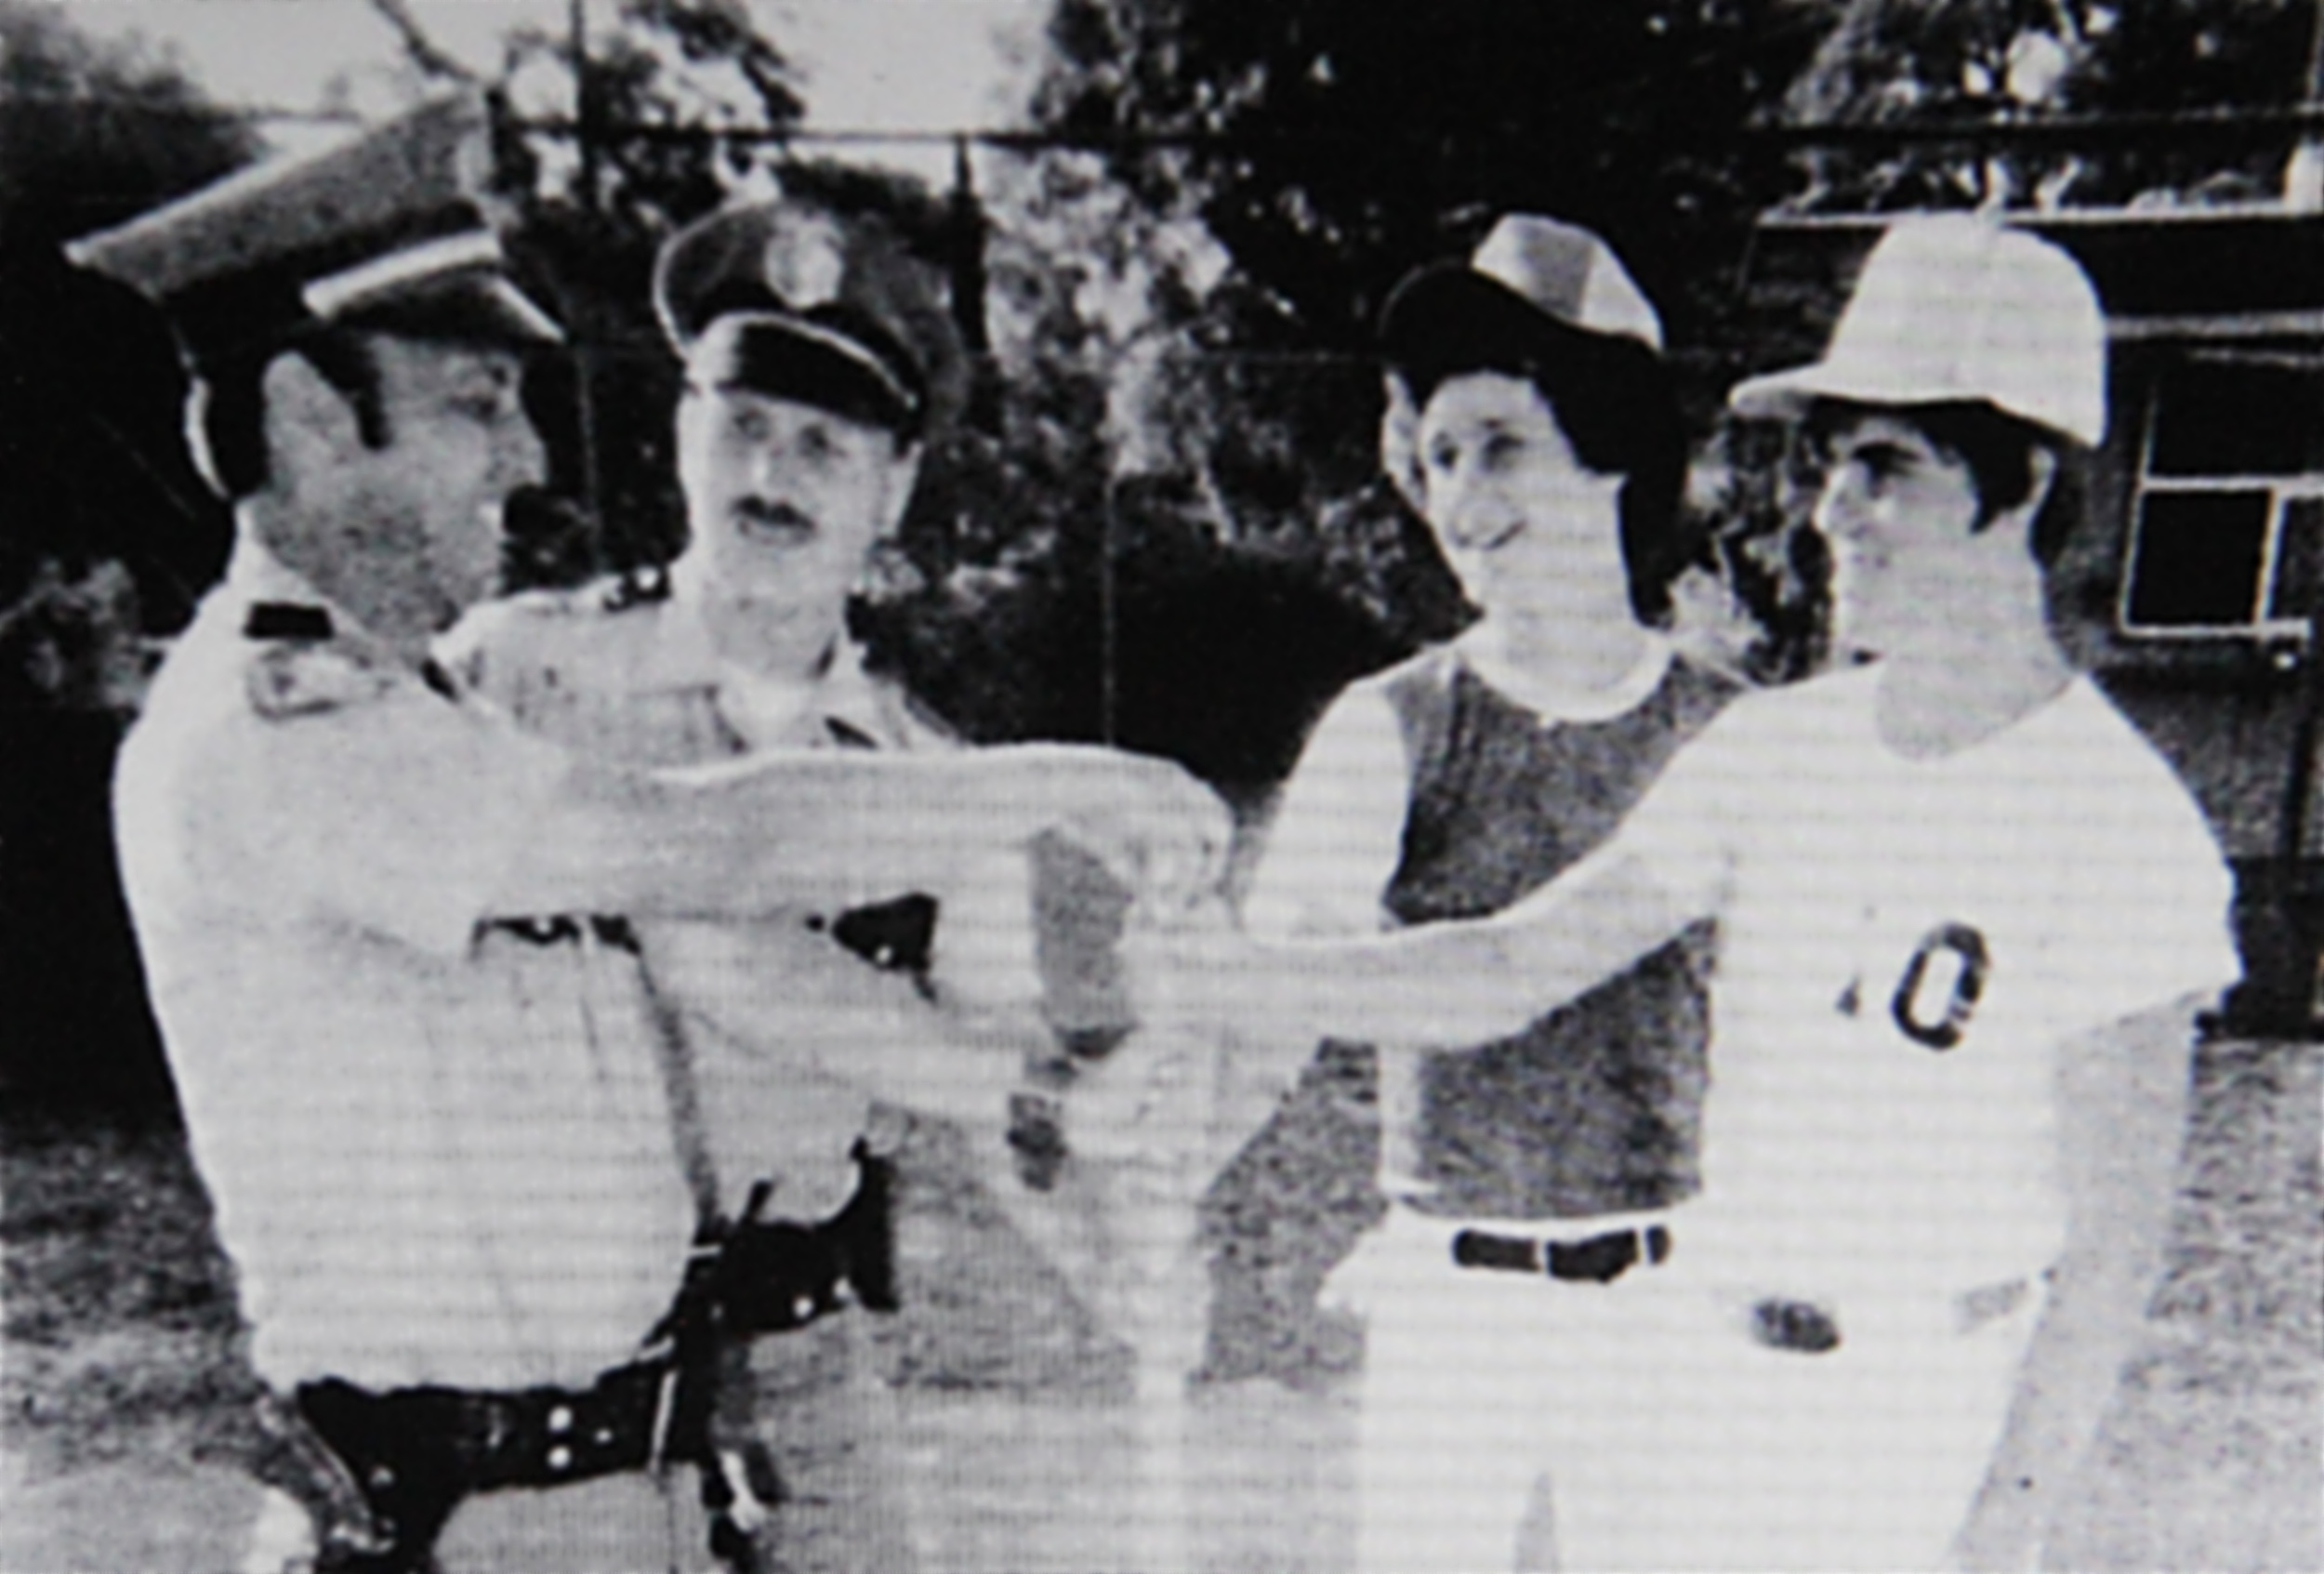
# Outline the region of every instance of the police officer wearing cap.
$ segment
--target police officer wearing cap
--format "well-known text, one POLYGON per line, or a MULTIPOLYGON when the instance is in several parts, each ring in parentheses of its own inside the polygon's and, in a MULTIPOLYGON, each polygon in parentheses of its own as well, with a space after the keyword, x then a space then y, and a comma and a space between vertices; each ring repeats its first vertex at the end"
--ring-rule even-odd
POLYGON ((959 350, 921 264, 877 220, 785 201, 715 213, 665 245, 654 276, 656 311, 686 373, 676 420, 679 475, 687 500, 688 547, 667 572, 667 595, 631 580, 518 598, 484 610, 456 636, 450 655, 524 723, 553 737, 637 761, 697 761, 769 748, 923 748, 947 742, 942 724, 915 708, 901 687, 868 676, 845 625, 846 603, 876 546, 891 536, 909 502, 926 442, 950 416, 963 369, 959 350))
POLYGON ((703 1330, 785 1327, 799 1301, 831 1304, 852 1263, 830 1237, 701 1219, 674 1155, 668 1065, 627 914, 757 915, 813 899, 838 909, 860 885, 939 889, 984 845, 1013 846, 1063 813, 1128 800, 1215 813, 1173 774, 1092 751, 1035 750, 930 777, 902 762, 872 774, 836 755, 685 784, 595 766, 511 727, 429 658, 431 642, 495 579, 500 497, 537 475, 541 452, 519 403, 522 359, 557 330, 507 279, 478 179, 486 142, 481 104, 454 98, 313 157, 252 170, 71 248, 75 260, 138 286, 169 314, 199 380, 191 423, 211 475, 237 509, 232 565, 165 662, 120 760, 114 804, 125 884, 191 1143, 242 1290, 254 1365, 273 1394, 253 1467, 271 1487, 244 1506, 252 1568, 304 1557, 346 1569, 704 1567, 750 1556, 733 1484, 709 1444, 703 1330))
MULTIPOLYGON (((460 627, 446 648, 455 669, 531 727, 569 746, 628 762, 685 763, 807 751, 950 754, 960 745, 892 681, 868 673, 846 627, 847 600, 907 508, 922 455, 957 406, 963 360, 933 272, 876 218, 790 199, 715 212, 675 235, 657 260, 654 304, 686 378, 674 420, 690 538, 659 595, 624 580, 488 605, 460 627)), ((935 905, 915 891, 876 892, 841 915, 807 906, 749 924, 645 924, 643 948, 693 1069, 705 1150, 727 1189, 764 1177, 787 1210, 820 1216, 844 1205, 863 1157, 893 1164, 922 1195, 977 1197, 979 1215, 1046 1206, 1017 1176, 1018 1155, 1060 1138, 1037 1118, 1055 1103, 1033 1079, 999 1091, 957 1076, 960 1031, 993 1037, 992 1020, 969 1027, 951 1012, 956 990, 931 986, 931 962, 949 957, 953 977, 1034 972, 1037 959, 1111 944, 1086 925, 1037 941, 1027 925, 1037 906, 1074 927, 1086 904, 1036 900, 1028 882, 1066 854, 1050 845, 992 862, 971 886, 935 905)), ((922 1502, 918 1539, 941 1538, 943 1467, 904 1492, 907 1462, 893 1439, 914 1405, 874 1377, 880 1359, 861 1319, 848 1316, 753 1349, 769 1443, 805 1430, 835 1445, 817 1456, 790 1455, 775 1539, 798 1567, 892 1569, 908 1564, 904 1495, 922 1502)), ((903 1285, 905 1338, 940 1372, 1021 1368, 990 1331, 1023 1320, 1030 1296, 1052 1321, 1072 1317, 1012 1226, 924 1214, 901 1220, 905 1263, 939 1264, 903 1285)), ((1058 1048, 1041 1019, 1016 1025, 1037 1062, 1058 1048)), ((944 1402, 956 1415, 968 1403, 956 1374, 944 1402)))

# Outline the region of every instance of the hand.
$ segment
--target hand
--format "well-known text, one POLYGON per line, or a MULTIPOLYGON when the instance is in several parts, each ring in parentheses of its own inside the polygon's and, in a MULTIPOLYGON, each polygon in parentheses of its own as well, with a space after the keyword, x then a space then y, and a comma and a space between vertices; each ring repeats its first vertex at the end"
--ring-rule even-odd
POLYGON ((941 905, 936 921, 930 975, 939 999, 950 1007, 982 1014, 1032 1011, 1041 998, 1042 985, 1037 949, 1032 867, 1025 849, 1010 846, 983 853, 968 866, 941 905))
POLYGON ((1221 889, 1235 827, 1225 804, 1196 778, 1169 761, 1110 750, 1077 751, 1078 778, 1063 786, 1056 829, 1095 857, 1146 906, 1178 906, 1197 901, 1221 889))

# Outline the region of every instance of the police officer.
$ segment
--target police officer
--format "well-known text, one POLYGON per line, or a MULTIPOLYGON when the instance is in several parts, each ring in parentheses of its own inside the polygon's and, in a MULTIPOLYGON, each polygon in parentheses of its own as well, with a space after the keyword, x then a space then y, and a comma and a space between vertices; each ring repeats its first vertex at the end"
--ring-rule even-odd
POLYGON ((689 544, 662 584, 629 576, 568 592, 522 596, 482 610, 456 635, 449 655, 524 724, 560 740, 640 762, 694 761, 769 748, 923 748, 950 742, 941 723, 917 709, 902 687, 869 676, 846 627, 845 607, 874 548, 891 536, 910 500, 923 452, 956 406, 963 357, 927 268, 877 218, 787 200, 718 212, 687 228, 664 247, 654 276, 656 311, 686 376, 675 422, 678 469, 687 505, 689 544))
MULTIPOLYGON (((870 673, 846 626, 847 600, 907 509, 922 456, 957 409, 964 361, 933 271, 879 220, 791 198, 718 211, 680 231, 660 253, 654 303, 686 378, 674 422, 690 540, 659 589, 627 578, 490 604, 463 623, 444 650, 454 668, 528 726, 572 747, 631 763, 678 763, 815 751, 944 754, 960 746, 899 683, 870 673)), ((834 924, 808 906, 754 923, 647 925, 644 949, 691 1066, 708 1167, 729 1194, 763 1178, 790 1210, 821 1216, 846 1201, 861 1153, 899 1164, 904 1184, 924 1197, 976 1197, 978 1214, 1040 1205, 1010 1172, 1009 1095, 1048 1101, 1030 1086, 996 1091, 951 1074, 960 1024, 928 978, 938 952, 956 974, 1020 972, 1102 937, 1058 932, 1034 943, 1029 865, 1013 857, 988 864, 975 889, 932 909, 907 892, 862 906, 834 924)), ((777 1534, 799 1567, 892 1569, 910 1561, 897 1488, 905 1462, 891 1438, 914 1408, 877 1381, 865 1329, 851 1317, 753 1351, 770 1446, 806 1431, 840 1447, 784 1455, 788 1500, 777 1534)), ((1054 1323, 1071 1316, 1012 1228, 925 1210, 905 1217, 903 1262, 922 1267, 903 1286, 906 1332, 919 1361, 950 1376, 1024 1364, 992 1330, 1021 1322, 1032 1302, 1054 1323)), ((1039 1022, 1027 1022, 1029 1048, 1054 1047, 1039 1022)), ((911 1529, 941 1541, 933 1507, 911 1529)), ((1020 1129, 1020 1150, 1057 1135, 1020 1129)), ((941 1470, 918 1495, 944 1494, 941 1470)), ((1038 866, 1062 873, 1051 847, 1038 866)))
POLYGON ((687 784, 596 767, 508 726, 429 659, 430 643, 495 582, 500 498, 538 473, 541 451, 519 403, 523 358, 557 330, 509 282, 474 178, 484 163, 482 106, 455 98, 318 156, 239 177, 73 248, 75 259, 132 284, 165 308, 199 378, 192 425, 210 474, 237 509, 233 562, 163 668, 123 751, 114 797, 124 879, 191 1141, 239 1280, 276 1447, 257 1466, 276 1489, 250 1508, 251 1567, 316 1554, 326 1566, 379 1569, 698 1566, 751 1555, 730 1514, 736 1489, 712 1454, 691 1361, 706 1321, 748 1332, 795 1320, 801 1265, 808 1313, 835 1303, 853 1263, 812 1231, 730 1231, 750 1250, 699 1258, 724 1276, 678 1294, 700 1220, 673 1156, 667 1071, 628 916, 844 909, 865 889, 952 891, 959 869, 1075 814, 1142 804, 1146 827, 1187 853, 1219 829, 1211 801, 1172 770, 1087 750, 997 752, 930 771, 831 754, 687 784))

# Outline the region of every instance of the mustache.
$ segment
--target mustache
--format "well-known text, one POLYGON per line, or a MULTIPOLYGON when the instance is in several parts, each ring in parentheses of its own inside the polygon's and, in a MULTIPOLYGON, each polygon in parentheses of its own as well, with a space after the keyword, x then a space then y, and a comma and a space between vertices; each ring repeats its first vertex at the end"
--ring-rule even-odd
POLYGON ((796 539, 812 536, 820 530, 819 522, 812 516, 788 502, 772 500, 754 496, 747 496, 732 504, 732 516, 750 533, 796 539))

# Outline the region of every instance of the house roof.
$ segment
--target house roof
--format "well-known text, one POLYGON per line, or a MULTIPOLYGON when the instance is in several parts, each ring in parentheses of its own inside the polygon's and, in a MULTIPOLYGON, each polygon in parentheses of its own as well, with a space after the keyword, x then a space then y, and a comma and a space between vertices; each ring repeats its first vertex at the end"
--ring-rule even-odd
MULTIPOLYGON (((2195 335, 2324 337, 2324 214, 2293 212, 2269 205, 2067 210, 2009 216, 2009 221, 2040 232, 2074 252, 2096 285, 2117 337, 2146 337, 2176 331, 2195 335)), ((1774 216, 1761 221, 1750 269, 1754 281, 1788 279, 1797 287, 1820 275, 1835 292, 1853 273, 1878 233, 1896 214, 1774 216)))

